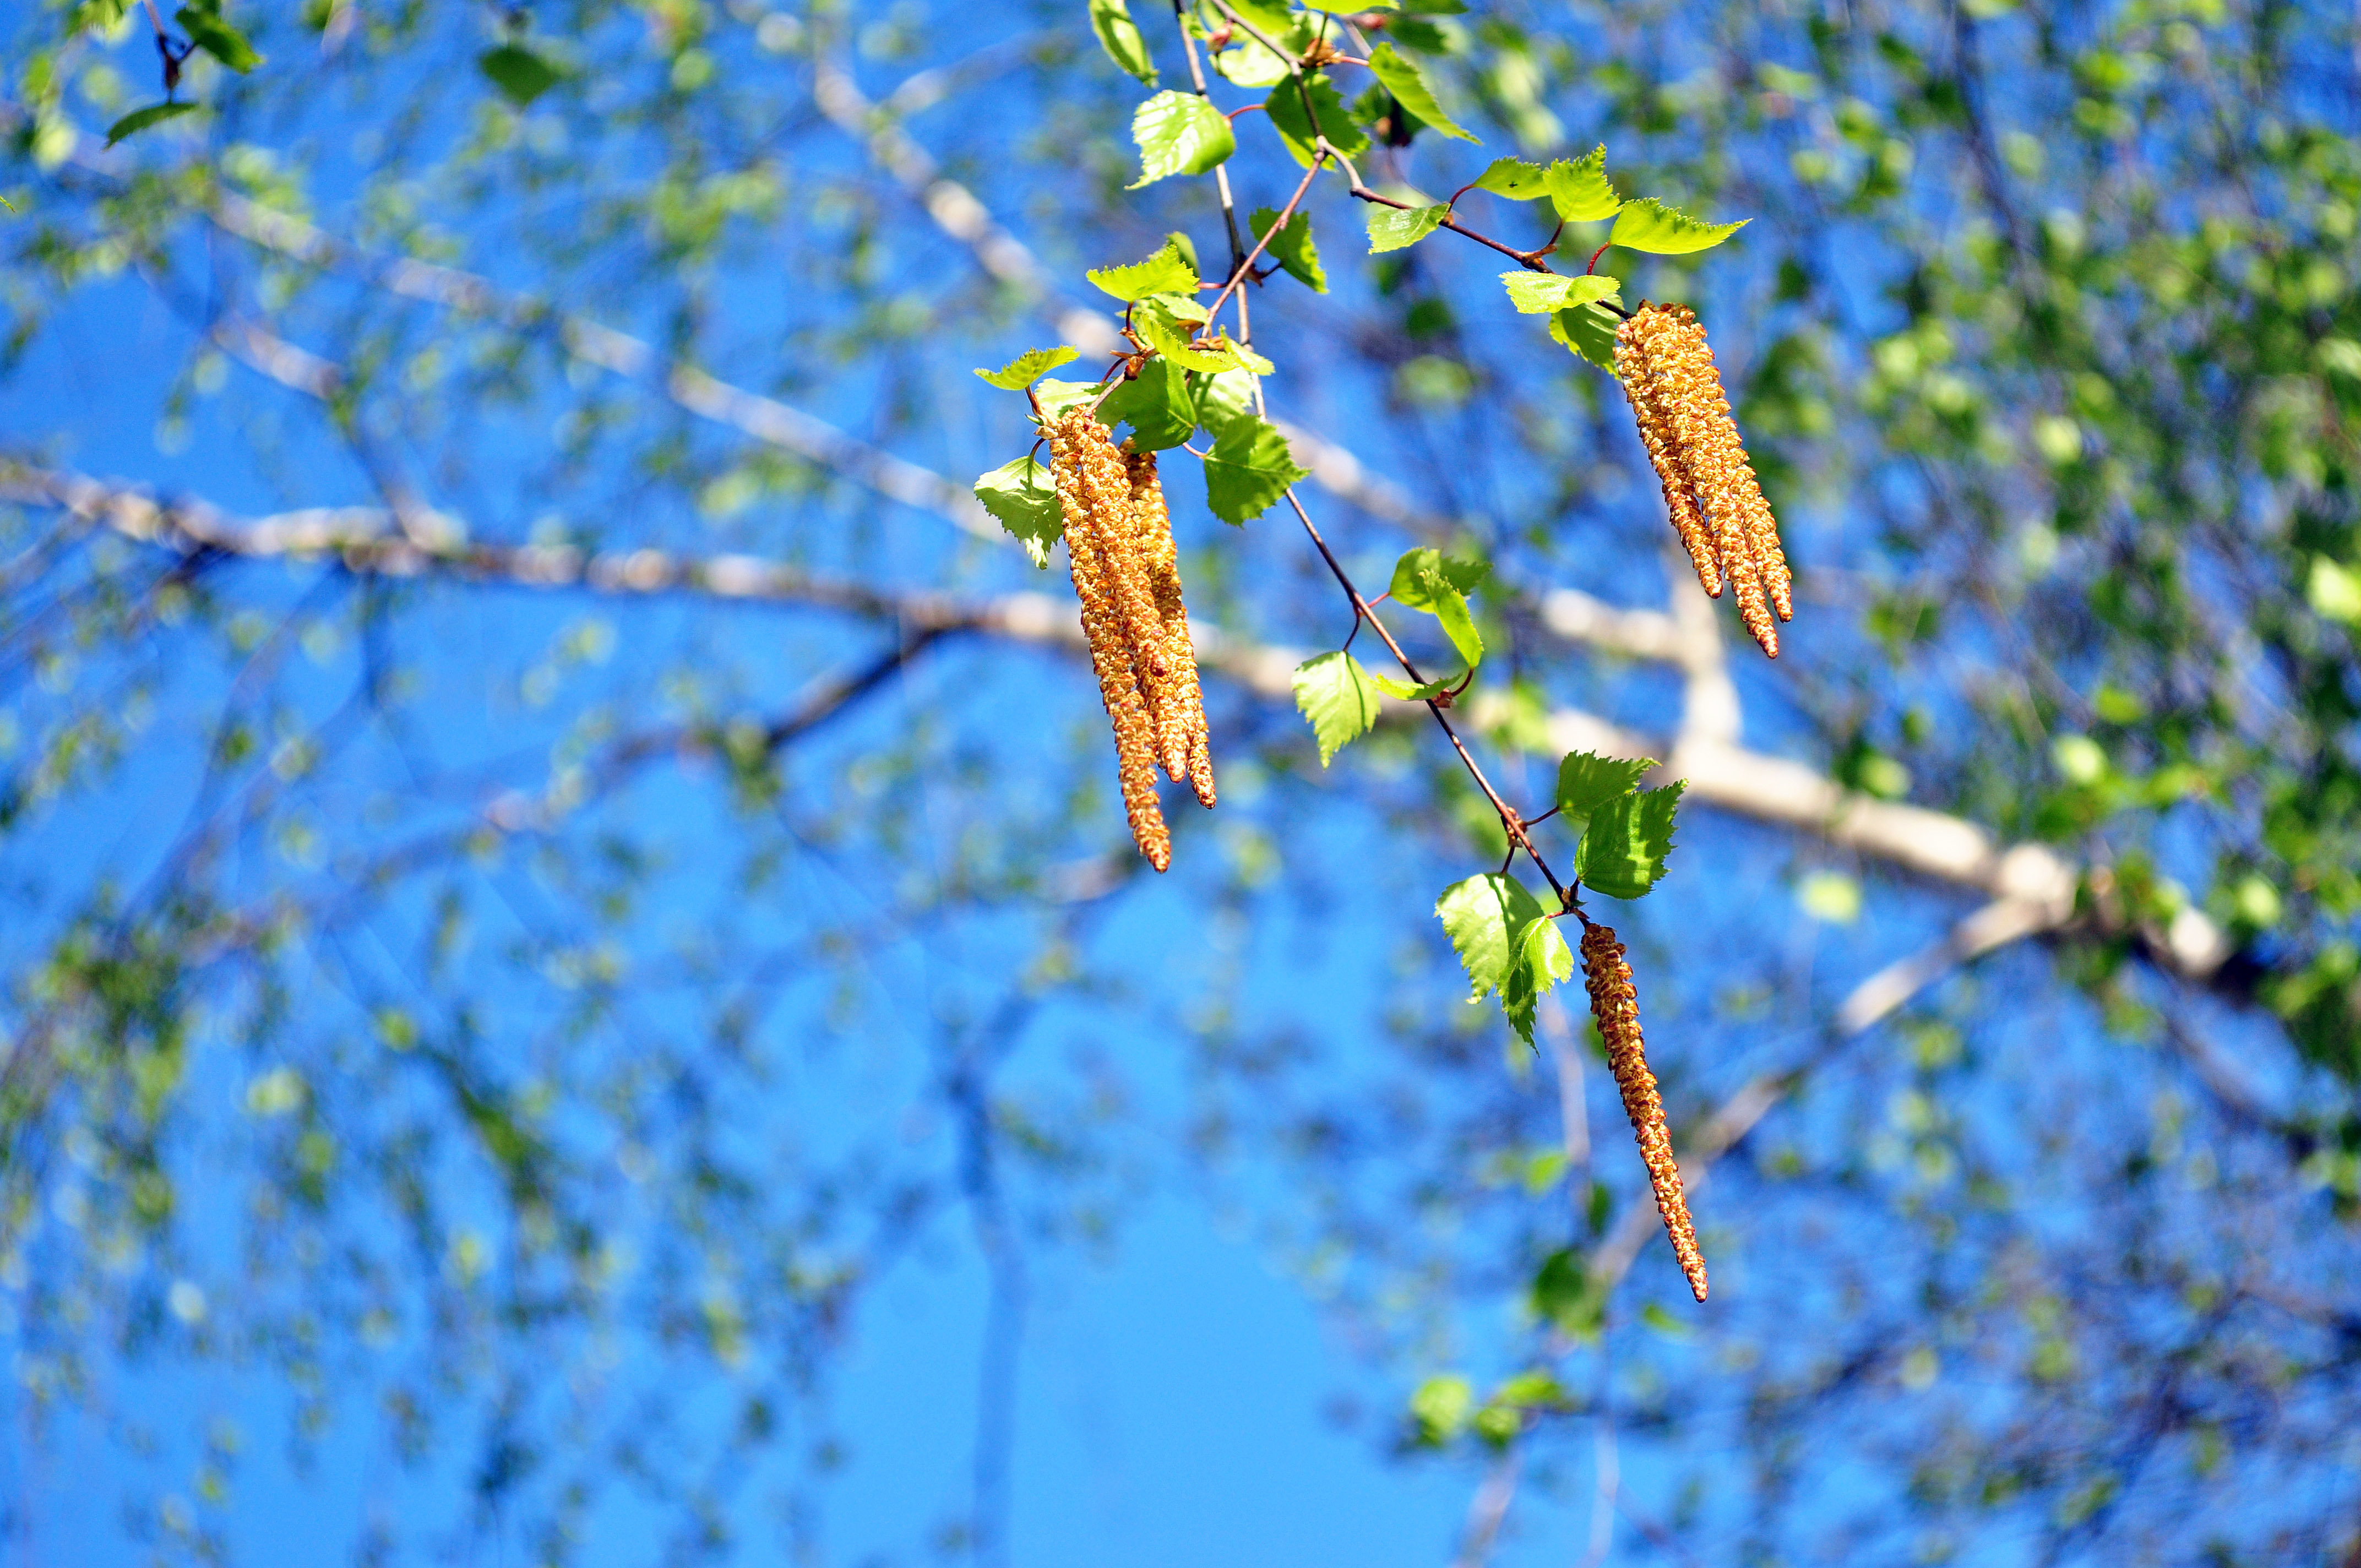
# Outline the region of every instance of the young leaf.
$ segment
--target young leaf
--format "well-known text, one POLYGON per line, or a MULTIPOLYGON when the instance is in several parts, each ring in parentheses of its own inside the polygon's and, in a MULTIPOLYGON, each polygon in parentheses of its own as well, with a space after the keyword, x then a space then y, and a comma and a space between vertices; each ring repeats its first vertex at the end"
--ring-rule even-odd
POLYGON ((1080 351, 1072 346, 1060 345, 1053 349, 1028 349, 998 371, 989 371, 978 367, 974 373, 988 383, 1003 389, 1020 390, 1049 370, 1078 357, 1080 351))
POLYGON ((1233 367, 1235 360, 1218 346, 1224 340, 1216 339, 1202 346, 1191 345, 1189 328, 1165 300, 1152 298, 1137 302, 1131 313, 1132 329, 1159 354, 1189 369, 1214 373, 1233 367))
POLYGON ((1609 236, 1610 244, 1653 254, 1675 255, 1693 253, 1718 246, 1751 219, 1715 225, 1694 219, 1651 198, 1636 200, 1621 207, 1609 236))
POLYGON ((1476 564, 1446 563, 1438 549, 1422 546, 1404 554, 1398 562, 1388 590, 1390 597, 1403 607, 1433 614, 1456 650, 1471 669, 1480 662, 1484 646, 1468 609, 1460 580, 1471 587, 1484 575, 1476 564))
POLYGON ((185 102, 168 102, 146 106, 123 116, 111 126, 105 137, 105 147, 111 148, 123 139, 156 125, 198 110, 202 105, 185 102))
POLYGON ((1569 752, 1561 760, 1554 803, 1577 833, 1598 809, 1611 801, 1631 794, 1647 771, 1657 764, 1653 759, 1609 759, 1588 752, 1569 752))
POLYGON ((522 109, 563 79, 564 72, 545 57, 522 45, 508 42, 489 49, 478 56, 479 70, 515 107, 522 109))
POLYGON ((1292 678, 1296 705, 1313 728, 1324 769, 1343 747, 1373 727, 1379 711, 1378 691, 1370 674, 1346 652, 1335 652, 1318 656, 1299 666, 1292 678))
POLYGON ((1367 58, 1368 68, 1410 115, 1444 136, 1472 142, 1479 139, 1457 125, 1440 106, 1418 66, 1401 56, 1389 42, 1378 44, 1367 58))
POLYGON ((1202 174, 1228 159, 1236 147, 1229 121, 1197 95, 1167 90, 1140 104, 1133 117, 1133 135, 1140 151, 1143 173, 1128 189, 1136 190, 1172 174, 1202 174))
POLYGON ((1087 402, 1096 398, 1103 389, 1097 383, 1071 382, 1046 378, 1032 388, 1033 400, 1038 401, 1045 417, 1054 419, 1078 402, 1087 402))
POLYGON ((1542 166, 1513 158, 1501 158, 1493 161, 1475 183, 1475 188, 1517 201, 1532 200, 1549 193, 1547 176, 1542 166))
POLYGON ((1489 872, 1467 878, 1445 889, 1434 906, 1471 984, 1471 1003, 1503 989, 1518 955, 1511 938, 1521 937, 1527 924, 1544 916, 1543 906, 1512 874, 1489 872))
POLYGON ((1604 174, 1605 149, 1602 144, 1580 160, 1556 160, 1546 172, 1547 192, 1561 218, 1568 222, 1586 222, 1614 215, 1624 204, 1604 174))
POLYGON ((1574 277, 1521 270, 1505 272, 1500 277, 1516 309, 1521 313, 1550 313, 1620 295, 1620 283, 1615 278, 1596 276, 1574 277))
POLYGON ((1455 686, 1470 674, 1464 669, 1444 677, 1415 685, 1372 672, 1370 678, 1385 695, 1405 701, 1427 701, 1455 686))
POLYGON ((1126 0, 1088 0, 1089 18, 1093 30, 1106 55, 1117 67, 1148 85, 1155 85, 1159 74, 1138 29, 1130 17, 1126 0))
POLYGON ((1578 850, 1577 872, 1583 883, 1596 892, 1621 899, 1635 899, 1647 894, 1664 873, 1665 860, 1671 849, 1676 806, 1685 784, 1678 784, 1610 800, 1592 815, 1578 850))
POLYGON ((1538 998, 1572 976, 1575 959, 1556 922, 1537 913, 1510 933, 1513 948, 1508 972, 1500 990, 1503 1011, 1518 1036, 1532 1045, 1538 998))
POLYGON ((1049 467, 1027 455, 979 477, 974 491, 986 510, 1023 544, 1037 566, 1047 567, 1049 547, 1062 536, 1062 513, 1049 467))
POLYGON ((1230 339, 1224 334, 1211 340, 1211 351, 1228 356, 1231 367, 1247 370, 1257 376, 1268 376, 1276 370, 1273 363, 1251 348, 1230 339))
POLYGON ((1204 461, 1209 507, 1219 519, 1237 526, 1260 514, 1279 499, 1292 484, 1309 473, 1295 463, 1284 439, 1274 426, 1260 418, 1240 417, 1221 433, 1204 461))
POLYGON ((1200 279, 1193 259, 1182 253, 1182 236, 1169 236, 1164 246, 1144 261, 1127 265, 1092 269, 1085 274, 1089 281, 1120 302, 1132 302, 1153 294, 1170 292, 1185 296, 1194 293, 1200 279))
MULTIPOLYGON (((1272 236, 1266 251, 1290 274, 1322 294, 1328 291, 1323 271, 1311 233, 1308 214, 1298 211, 1272 236)), ((1268 233, 1279 214, 1273 209, 1258 206, 1252 214, 1252 225, 1257 236, 1268 233)))
POLYGON ((244 75, 265 61, 241 32, 221 16, 217 5, 193 5, 179 8, 174 16, 194 47, 204 50, 229 70, 244 75))
POLYGON ((1144 451, 1164 450, 1182 444, 1196 428, 1196 412, 1190 398, 1185 371, 1177 362, 1160 356, 1148 360, 1134 379, 1119 383, 1101 408, 1100 418, 1110 426, 1128 422, 1135 447, 1144 451))
POLYGON ((1216 70, 1233 84, 1242 87, 1267 87, 1280 82, 1291 73, 1291 62, 1250 36, 1237 32, 1226 47, 1211 57, 1216 70))
POLYGON ((1253 377, 1245 369, 1231 369, 1213 374, 1191 377, 1191 391, 1197 422, 1218 440, 1240 421, 1252 419, 1253 377))
POLYGON ((1437 204, 1402 209, 1370 203, 1366 214, 1372 255, 1407 247, 1433 232, 1449 214, 1448 205, 1437 204))
POLYGON ((1308 93, 1320 130, 1332 146, 1347 158, 1356 157, 1369 146, 1366 133, 1351 122, 1340 93, 1323 74, 1303 79, 1290 79, 1279 82, 1265 102, 1266 114, 1298 163, 1309 167, 1315 158, 1313 124, 1305 112, 1303 95, 1308 93))
POLYGON ((1583 358, 1612 376, 1620 377, 1613 358, 1619 323, 1617 318, 1598 303, 1588 303, 1555 313, 1552 318, 1550 331, 1552 337, 1583 358))

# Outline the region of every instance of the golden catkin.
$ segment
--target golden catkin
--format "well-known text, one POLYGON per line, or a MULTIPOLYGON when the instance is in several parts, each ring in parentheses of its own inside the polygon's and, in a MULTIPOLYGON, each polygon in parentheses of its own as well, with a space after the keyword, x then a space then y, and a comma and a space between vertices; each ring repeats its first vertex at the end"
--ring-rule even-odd
POLYGON ((1165 675, 1151 688, 1150 704, 1159 757, 1169 776, 1176 783, 1190 779, 1191 744, 1203 722, 1202 695, 1179 573, 1177 550, 1153 453, 1126 453, 1126 459, 1138 555, 1148 581, 1159 624, 1165 675))
POLYGON ((1735 424, 1705 330, 1686 307, 1644 303, 1618 329, 1617 365, 1667 500, 1668 510, 1708 592, 1719 597, 1720 577, 1728 576, 1749 631, 1772 658, 1779 652, 1774 621, 1793 619, 1792 577, 1772 514, 1735 424))
POLYGON ((1615 355, 1619 377, 1633 409, 1642 438, 1658 478, 1673 525, 1690 555, 1701 587, 1710 597, 1719 598, 1722 591, 1720 561, 1707 523, 1698 511, 1687 462, 1670 412, 1664 406, 1653 348, 1664 322, 1644 307, 1619 327, 1615 355))
POLYGON ((1121 607, 1125 572, 1137 565, 1128 475, 1104 425, 1078 408, 1049 424, 1053 480, 1060 498, 1071 573, 1096 674, 1116 740, 1121 791, 1133 839, 1159 872, 1169 868, 1172 842, 1156 795, 1153 728, 1121 607))
POLYGON ((1624 949, 1612 927, 1593 924, 1586 928, 1581 945, 1592 1012, 1607 1050, 1609 1064, 1645 1162, 1665 1231, 1696 1299, 1702 1302, 1708 1298, 1708 1274, 1697 1245, 1654 1079, 1646 1063, 1634 986, 1624 949))

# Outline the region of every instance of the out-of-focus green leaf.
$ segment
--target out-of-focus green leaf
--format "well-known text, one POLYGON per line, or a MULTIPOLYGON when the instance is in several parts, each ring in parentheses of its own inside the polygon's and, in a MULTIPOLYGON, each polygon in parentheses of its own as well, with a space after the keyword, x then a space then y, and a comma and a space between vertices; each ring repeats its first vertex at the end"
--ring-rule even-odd
POLYGON ((479 71, 515 107, 524 108, 564 79, 565 72, 544 55, 519 43, 510 41, 487 50, 478 57, 479 71))
POLYGON ((110 126, 105 138, 105 146, 110 148, 127 137, 154 126, 199 110, 202 105, 184 102, 168 102, 147 106, 124 115, 110 126))
POLYGON ((1090 23, 1105 54, 1117 67, 1148 85, 1154 85, 1159 75, 1147 46, 1128 12, 1126 0, 1087 0, 1090 23))

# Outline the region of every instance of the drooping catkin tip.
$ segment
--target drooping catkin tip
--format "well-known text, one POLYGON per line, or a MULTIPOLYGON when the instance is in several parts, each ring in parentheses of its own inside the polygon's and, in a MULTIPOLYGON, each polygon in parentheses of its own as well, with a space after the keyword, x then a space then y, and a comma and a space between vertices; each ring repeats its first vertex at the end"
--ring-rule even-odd
POLYGON ((1586 927, 1581 946, 1591 1011, 1609 1055, 1609 1063, 1634 1132, 1669 1241, 1697 1301, 1705 1301, 1708 1292, 1707 1270, 1697 1240, 1655 1080, 1647 1066, 1632 976, 1624 948, 1610 927, 1594 924, 1586 927))

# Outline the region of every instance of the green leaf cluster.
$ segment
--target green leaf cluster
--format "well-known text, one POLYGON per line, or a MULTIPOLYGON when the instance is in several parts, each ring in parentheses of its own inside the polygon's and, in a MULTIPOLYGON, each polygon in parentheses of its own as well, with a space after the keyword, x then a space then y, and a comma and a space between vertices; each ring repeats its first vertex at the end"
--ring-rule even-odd
POLYGON ((1506 872, 1484 872, 1451 885, 1438 899, 1435 911, 1469 981, 1471 1003, 1498 994, 1505 1015, 1521 1039, 1532 1043, 1538 998, 1574 974, 1574 955, 1554 919, 1517 878, 1506 872))
POLYGON ((1581 835, 1576 855, 1577 874, 1584 887, 1620 899, 1635 899, 1647 894, 1664 875, 1683 783, 1641 792, 1639 780, 1658 764, 1652 759, 1607 758, 1587 752, 1569 752, 1561 760, 1554 803, 1567 824, 1581 835))

